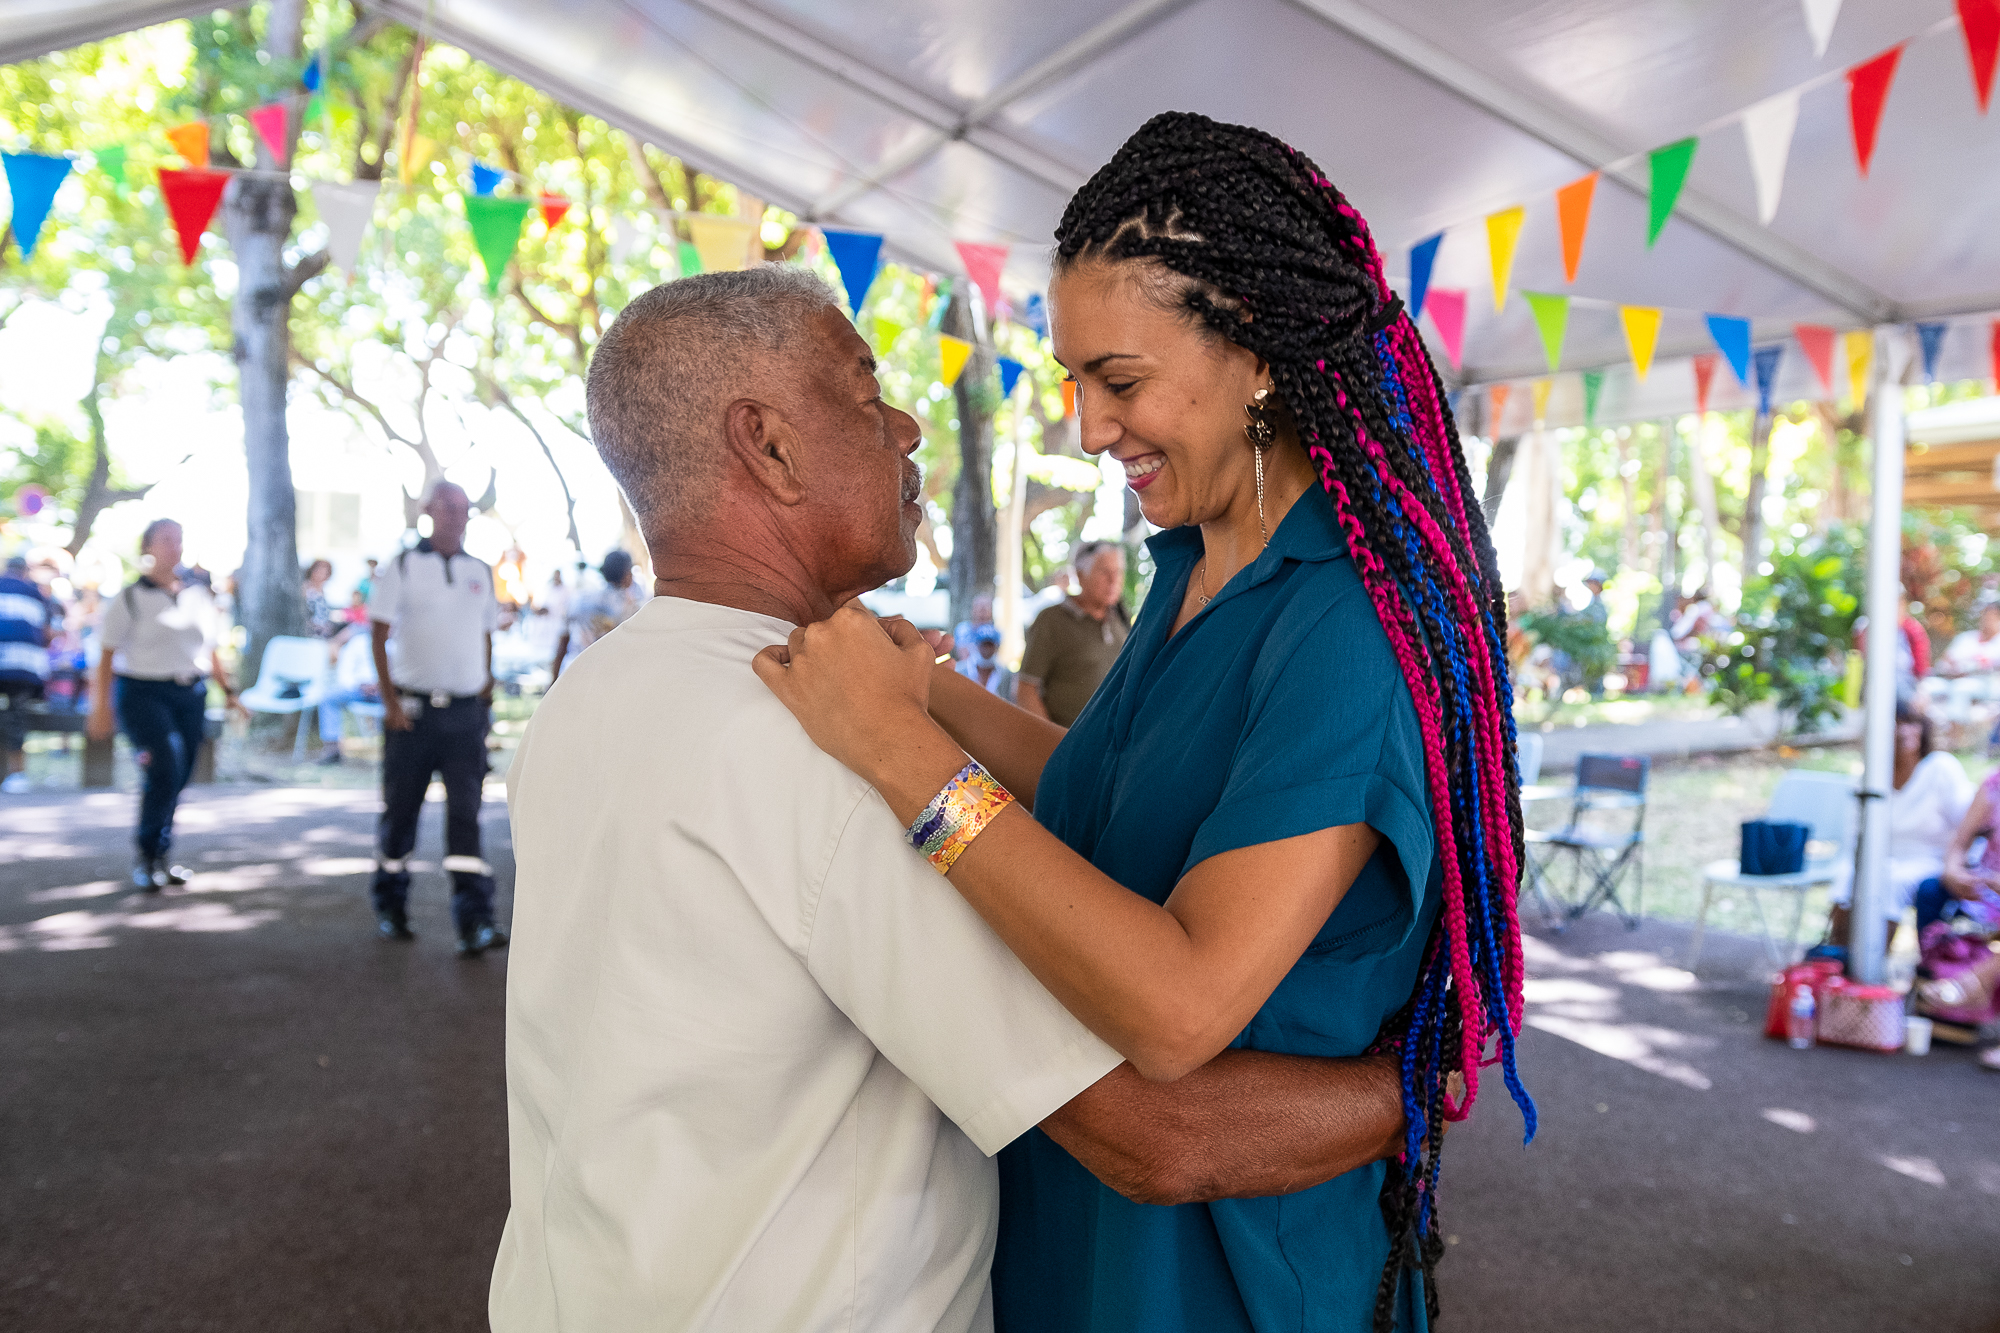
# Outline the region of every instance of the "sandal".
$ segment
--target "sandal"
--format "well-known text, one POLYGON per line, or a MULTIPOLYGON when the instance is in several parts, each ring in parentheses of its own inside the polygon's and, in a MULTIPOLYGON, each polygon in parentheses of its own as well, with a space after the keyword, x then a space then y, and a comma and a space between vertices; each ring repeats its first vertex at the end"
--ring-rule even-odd
POLYGON ((1982 1068, 1996 1072, 2000 1072, 2000 1044, 1984 1050, 1977 1059, 1982 1068))

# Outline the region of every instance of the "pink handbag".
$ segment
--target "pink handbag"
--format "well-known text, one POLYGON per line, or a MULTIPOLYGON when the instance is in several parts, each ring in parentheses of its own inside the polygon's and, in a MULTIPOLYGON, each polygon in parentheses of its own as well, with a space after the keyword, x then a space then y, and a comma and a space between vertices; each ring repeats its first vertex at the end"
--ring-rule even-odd
POLYGON ((1906 1014, 1902 995, 1891 987, 1858 984, 1834 979, 1820 994, 1817 1021, 1817 1039, 1821 1043, 1885 1052, 1901 1051, 1904 1042, 1906 1014))
MULTIPOLYGON (((1954 932, 1949 922, 1937 921, 1928 926, 1922 935, 1920 974, 1930 980, 1943 981, 1971 972, 1978 963, 1991 955, 1983 939, 1954 932)), ((1971 1006, 1953 1007, 1926 1003, 1921 1006, 1921 1013, 1939 1021, 1974 1028, 1994 1019, 2000 1000, 1990 996, 1985 1002, 1971 1006)))

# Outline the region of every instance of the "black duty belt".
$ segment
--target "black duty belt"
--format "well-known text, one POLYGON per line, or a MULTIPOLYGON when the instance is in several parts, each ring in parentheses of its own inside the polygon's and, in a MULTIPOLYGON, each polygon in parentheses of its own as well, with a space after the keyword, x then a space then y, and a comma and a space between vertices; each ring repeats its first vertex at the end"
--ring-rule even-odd
POLYGON ((480 695, 454 695, 447 691, 439 690, 426 692, 406 689, 397 691, 403 699, 425 704, 434 709, 441 709, 464 703, 480 701, 480 695))

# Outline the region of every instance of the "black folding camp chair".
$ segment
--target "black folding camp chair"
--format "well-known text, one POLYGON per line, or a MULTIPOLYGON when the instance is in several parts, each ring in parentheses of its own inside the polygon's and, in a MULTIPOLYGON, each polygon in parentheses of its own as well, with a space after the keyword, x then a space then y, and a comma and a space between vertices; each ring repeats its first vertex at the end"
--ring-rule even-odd
POLYGON ((1600 905, 1609 905, 1632 930, 1638 926, 1643 906, 1643 830, 1650 762, 1645 756, 1582 755, 1578 762, 1573 806, 1567 823, 1558 829, 1526 831, 1529 886, 1548 921, 1557 931, 1600 905), (1632 884, 1632 906, 1628 909, 1620 893, 1628 878, 1632 884))

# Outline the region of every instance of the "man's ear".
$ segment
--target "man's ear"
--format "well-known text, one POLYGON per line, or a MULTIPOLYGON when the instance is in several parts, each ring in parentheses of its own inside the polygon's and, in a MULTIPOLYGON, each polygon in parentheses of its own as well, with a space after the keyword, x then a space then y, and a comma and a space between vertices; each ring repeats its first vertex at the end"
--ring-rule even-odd
POLYGON ((725 439, 734 463, 743 467, 774 500, 789 507, 805 500, 806 488, 802 467, 801 441, 795 428, 771 405, 752 399, 738 399, 725 408, 725 439))

